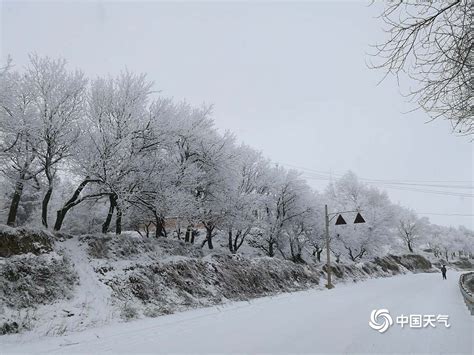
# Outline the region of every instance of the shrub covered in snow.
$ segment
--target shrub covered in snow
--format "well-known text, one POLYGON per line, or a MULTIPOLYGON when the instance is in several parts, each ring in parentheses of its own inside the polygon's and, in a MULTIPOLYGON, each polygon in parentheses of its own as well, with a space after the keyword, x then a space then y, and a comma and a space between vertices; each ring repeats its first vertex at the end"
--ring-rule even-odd
POLYGON ((54 236, 42 230, 32 229, 24 227, 18 228, 12 228, 4 225, 0 225, 0 257, 8 257, 12 255, 24 254, 31 253, 37 255, 52 251, 54 242, 54 236))
POLYGON ((470 270, 474 269, 474 265, 470 260, 466 259, 459 259, 461 260, 454 261, 450 263, 452 265, 457 268, 461 269, 470 270))
POLYGON ((195 245, 178 240, 163 238, 158 239, 154 238, 147 238, 137 237, 128 233, 119 235, 90 234, 79 237, 79 241, 86 245, 88 254, 93 258, 98 259, 123 260, 124 259, 136 259, 144 255, 160 257, 178 256, 195 257, 203 257, 202 249, 196 247, 195 245))
POLYGON ((304 289, 318 285, 320 272, 315 265, 300 265, 284 260, 268 258, 245 259, 229 255, 215 255, 201 259, 188 259, 170 262, 156 262, 149 264, 138 264, 125 270, 123 274, 115 274, 109 278, 105 275, 106 283, 113 289, 116 302, 125 304, 130 301, 137 301, 144 306, 144 314, 166 314, 178 309, 221 303, 225 300, 245 300, 261 296, 304 289))
POLYGON ((121 308, 121 312, 120 315, 122 319, 127 321, 132 320, 138 317, 139 315, 138 309, 132 305, 128 303, 124 303, 121 308))
POLYGON ((68 258, 55 252, 45 254, 35 255, 31 253, 11 256, 7 258, 0 257, 0 335, 15 333, 31 329, 40 319, 35 318, 35 310, 43 305, 51 304, 63 299, 71 298, 74 293, 74 287, 77 282, 77 275, 68 258))
POLYGON ((381 267, 383 271, 391 271, 395 273, 400 272, 400 265, 411 271, 427 271, 431 269, 432 265, 430 261, 420 255, 410 254, 400 256, 394 255, 390 255, 383 257, 376 257, 373 262, 377 265, 381 267))
POLYGON ((31 254, 18 255, 3 259, 0 257, 0 304, 11 308, 18 309, 44 304, 52 303, 59 299, 70 297, 73 293, 73 287, 77 280, 76 274, 71 264, 67 258, 53 252, 48 254, 35 255, 31 254))
POLYGON ((411 271, 425 271, 430 270, 432 266, 431 262, 422 256, 414 254, 407 254, 401 256, 389 255, 389 257, 395 259, 398 263, 406 268, 411 271))
MULTIPOLYGON (((302 265, 276 258, 250 258, 220 254, 215 254, 202 258, 186 258, 181 260, 166 262, 137 263, 124 269, 121 274, 112 269, 106 269, 101 272, 103 282, 112 288, 115 302, 122 305, 131 301, 141 308, 144 315, 154 316, 188 308, 217 304, 230 300, 246 300, 267 295, 306 289, 319 285, 321 275, 325 277, 326 265, 321 266, 313 264, 302 265)), ((371 277, 385 277, 409 271, 430 271, 431 263, 419 255, 395 256, 391 255, 377 260, 356 264, 332 264, 332 271, 336 279, 357 281, 371 277)))

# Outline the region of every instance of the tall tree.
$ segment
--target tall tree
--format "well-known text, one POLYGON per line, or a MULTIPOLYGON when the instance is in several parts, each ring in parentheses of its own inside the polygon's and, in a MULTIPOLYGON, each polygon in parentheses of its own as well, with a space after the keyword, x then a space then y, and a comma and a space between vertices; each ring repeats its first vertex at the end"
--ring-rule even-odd
POLYGON ((83 105, 85 97, 86 80, 82 72, 77 70, 70 72, 66 70, 66 61, 61 59, 55 60, 48 57, 41 57, 31 54, 29 66, 24 77, 25 83, 30 89, 33 107, 38 129, 32 132, 37 143, 33 148, 41 166, 47 182, 47 187, 42 203, 42 224, 48 228, 48 206, 53 192, 54 182, 59 164, 70 154, 71 149, 75 144, 80 134, 80 126, 79 122, 83 114, 83 105))
POLYGON ((114 215, 116 233, 120 235, 122 227, 122 216, 127 206, 127 202, 132 194, 136 193, 140 181, 139 176, 142 169, 140 155, 144 150, 144 137, 147 131, 148 116, 147 111, 147 104, 151 89, 152 83, 146 80, 146 75, 138 75, 128 72, 124 72, 114 78, 99 78, 92 82, 87 102, 86 115, 86 133, 82 142, 82 146, 78 153, 77 163, 78 169, 85 182, 91 180, 97 183, 97 190, 93 195, 108 197, 109 203, 108 213, 102 226, 102 230, 105 234, 109 229, 114 215))
POLYGON ((288 242, 287 233, 288 229, 294 219, 311 211, 302 203, 304 200, 304 194, 308 192, 308 187, 305 181, 299 175, 295 170, 287 170, 279 166, 275 166, 270 172, 272 179, 268 183, 268 192, 265 197, 263 209, 260 214, 261 223, 260 234, 251 240, 252 245, 264 251, 268 256, 273 257, 278 250, 282 250, 284 244, 288 242))
POLYGON ((347 221, 347 225, 332 226, 333 242, 333 248, 346 254, 351 261, 358 261, 368 255, 376 255, 389 240, 393 235, 393 231, 396 227, 394 208, 387 195, 375 188, 368 186, 360 181, 354 173, 349 172, 329 186, 327 192, 328 204, 336 211, 360 211, 365 218, 365 223, 361 224, 354 224, 351 222, 355 219, 356 213, 347 214, 345 218, 352 219, 347 221))
POLYGON ((267 190, 266 180, 265 175, 268 170, 268 162, 262 157, 260 153, 245 145, 242 145, 236 148, 235 154, 236 158, 226 184, 226 190, 224 204, 225 216, 222 224, 222 228, 227 234, 229 251, 234 254, 238 251, 248 237, 255 235, 258 231, 259 221, 258 217, 259 213, 263 207, 264 195, 267 190))
POLYGON ((40 128, 36 119, 33 103, 34 97, 31 87, 24 77, 17 72, 12 72, 7 66, 2 72, 0 76, 0 152, 1 167, 0 171, 7 181, 11 181, 14 186, 8 213, 7 224, 11 226, 15 225, 18 210, 25 183, 32 182, 39 188, 38 175, 45 169, 39 162, 37 153, 38 141, 35 133, 40 128))
POLYGON ((426 224, 426 221, 419 219, 414 211, 401 207, 399 208, 398 223, 398 235, 404 243, 407 248, 410 252, 414 252, 415 247, 419 241, 422 235, 424 224, 426 224))

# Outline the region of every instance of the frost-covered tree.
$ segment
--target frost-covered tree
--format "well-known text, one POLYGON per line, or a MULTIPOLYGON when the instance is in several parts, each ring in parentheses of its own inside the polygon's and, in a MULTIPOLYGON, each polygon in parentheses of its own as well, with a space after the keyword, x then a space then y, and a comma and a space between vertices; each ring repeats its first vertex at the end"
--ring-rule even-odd
POLYGON ((54 183, 59 165, 68 157, 80 134, 80 121, 83 115, 83 105, 85 98, 85 90, 86 80, 82 72, 77 70, 69 72, 66 68, 66 61, 61 59, 55 60, 48 57, 40 57, 36 55, 30 55, 30 62, 23 79, 31 97, 31 107, 36 130, 31 131, 34 141, 33 150, 38 159, 41 169, 45 176, 47 185, 42 204, 42 224, 48 228, 48 207, 53 191, 54 183))
POLYGON ((143 75, 124 72, 119 75, 87 81, 81 71, 68 71, 64 61, 34 56, 24 72, 16 71, 8 64, 0 69, 0 203, 6 207, 0 214, 11 225, 30 223, 48 225, 48 207, 56 210, 55 231, 65 226, 69 232, 80 233, 99 231, 108 232, 115 216, 115 232, 120 234, 123 228, 131 228, 149 237, 154 229, 155 238, 175 235, 179 238, 186 229, 185 241, 193 242, 198 228, 206 229, 202 244, 212 249, 214 236, 225 235, 230 253, 236 253, 247 242, 272 257, 281 257, 299 263, 312 259, 320 261, 325 244, 323 204, 327 203, 332 211, 362 211, 366 224, 331 227, 331 251, 338 261, 343 256, 355 262, 365 257, 383 254, 397 250, 402 244, 412 252, 415 247, 433 252, 436 257, 454 258, 473 252, 473 234, 466 229, 437 226, 407 210, 391 203, 386 194, 359 181, 354 174, 348 173, 330 186, 323 196, 315 192, 297 172, 272 165, 260 153, 245 145, 237 145, 231 133, 221 133, 214 126, 210 106, 194 107, 188 104, 153 95, 151 82, 143 75), (173 223, 177 225, 172 233, 166 229, 173 223))
POLYGON ((471 230, 463 226, 458 226, 458 230, 461 236, 458 248, 459 248, 459 256, 463 256, 463 257, 474 254, 474 232, 471 230))
POLYGON ((402 240, 405 244, 407 248, 410 252, 414 252, 414 248, 417 242, 420 238, 420 221, 415 212, 411 210, 405 208, 401 208, 399 212, 398 221, 398 235, 402 240))
POLYGON ((122 215, 127 206, 127 200, 136 192, 139 185, 137 178, 142 169, 140 156, 147 147, 145 136, 148 121, 146 107, 151 91, 152 83, 146 80, 145 74, 138 75, 128 72, 124 72, 114 78, 98 78, 92 84, 88 104, 87 117, 90 129, 88 133, 91 148, 82 161, 85 174, 100 181, 101 192, 108 195, 109 201, 109 210, 102 227, 104 234, 108 231, 112 218, 115 212, 115 229, 117 234, 121 233, 122 215))
POLYGON ((258 236, 252 239, 251 244, 256 247, 264 251, 268 256, 273 257, 278 250, 283 250, 285 244, 289 242, 287 233, 290 229, 290 223, 298 217, 310 213, 310 208, 302 202, 305 201, 304 194, 308 192, 308 185, 299 175, 295 170, 287 170, 279 166, 277 166, 271 169, 270 174, 272 178, 268 183, 268 190, 260 216, 262 228, 258 236))
MULTIPOLYGON (((146 133, 147 138, 141 156, 142 171, 138 191, 129 199, 134 208, 142 211, 142 217, 154 226, 156 236, 165 236, 167 232, 164 227, 165 218, 172 218, 176 221, 181 221, 187 227, 199 222, 195 196, 203 171, 200 167, 202 139, 212 128, 213 123, 209 116, 209 108, 205 107, 197 109, 192 107, 185 102, 175 103, 170 99, 158 98, 149 107, 149 121, 146 133)), ((180 238, 181 232, 179 226, 177 232, 180 238)))
POLYGON ((206 232, 206 238, 203 244, 207 243, 209 249, 213 249, 213 245, 212 241, 216 231, 224 222, 226 214, 226 204, 229 176, 235 174, 234 163, 235 157, 233 147, 234 138, 228 134, 220 136, 213 132, 208 132, 211 133, 201 145, 202 150, 199 154, 198 167, 204 172, 195 192, 196 211, 200 222, 204 225, 206 232))
POLYGON ((35 133, 39 128, 38 121, 35 116, 33 92, 30 85, 21 74, 4 68, 0 77, 0 145, 1 173, 13 186, 7 220, 8 225, 15 226, 18 209, 25 184, 29 183, 40 189, 39 175, 43 170, 37 155, 38 141, 35 133))
POLYGON ((429 243, 430 248, 433 252, 434 256, 439 258, 446 262, 455 259, 455 258, 466 257, 473 253, 474 247, 474 242, 473 232, 462 226, 458 228, 433 225, 429 225, 430 236, 429 243))
POLYGON ((268 188, 267 184, 268 162, 262 157, 260 153, 245 145, 238 146, 234 153, 236 160, 232 168, 231 174, 228 174, 228 180, 226 186, 226 197, 223 202, 225 207, 224 219, 221 224, 223 229, 227 234, 229 251, 235 254, 243 244, 247 237, 258 234, 259 218, 258 220, 259 213, 263 207, 265 194, 268 188))
POLYGON ((86 199, 107 197, 109 201, 109 209, 102 227, 104 234, 108 231, 112 218, 115 212, 116 233, 120 234, 122 226, 122 215, 127 206, 127 202, 131 195, 136 194, 139 179, 137 179, 142 169, 140 157, 146 147, 145 139, 147 127, 147 104, 152 84, 146 80, 145 75, 138 75, 128 72, 124 72, 114 78, 99 78, 92 82, 87 102, 84 138, 80 143, 81 147, 77 152, 75 163, 78 175, 82 177, 79 185, 69 201, 58 212, 56 229, 60 228, 65 215, 70 208, 86 199), (83 196, 82 191, 89 183, 96 183, 96 190, 89 195, 83 196))
POLYGON ((393 234, 395 227, 395 221, 394 208, 386 194, 361 182, 354 173, 349 172, 329 186, 326 193, 329 204, 334 211, 359 211, 365 218, 366 223, 360 224, 352 224, 357 212, 354 212, 346 216, 348 224, 335 226, 333 234, 335 235, 333 248, 343 250, 352 261, 357 261, 367 255, 377 255, 389 241, 393 234))
POLYGON ((320 217, 322 210, 321 200, 317 194, 312 191, 307 185, 303 185, 298 194, 298 205, 299 213, 295 213, 295 217, 289 220, 284 227, 283 237, 277 245, 279 250, 283 257, 297 263, 304 263, 303 253, 309 244, 314 242, 319 235, 320 231, 319 225, 322 221, 320 217))

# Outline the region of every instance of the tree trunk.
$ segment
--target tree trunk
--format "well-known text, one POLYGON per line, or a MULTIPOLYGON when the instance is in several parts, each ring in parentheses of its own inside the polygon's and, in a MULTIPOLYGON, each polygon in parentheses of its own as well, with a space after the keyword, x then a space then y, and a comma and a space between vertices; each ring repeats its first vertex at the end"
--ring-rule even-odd
POLYGON ((120 235, 122 231, 122 211, 121 209, 117 204, 116 209, 116 221, 115 231, 116 235, 120 235))
POLYGON ((51 185, 49 185, 48 189, 43 199, 42 204, 42 223, 44 227, 48 228, 48 209, 49 201, 50 201, 53 190, 53 186, 51 185))
POLYGON ((249 232, 249 229, 248 229, 244 231, 240 230, 238 230, 235 235, 233 248, 234 252, 234 254, 236 254, 238 250, 239 250, 243 243, 245 238, 249 232))
POLYGON ((112 194, 111 196, 110 194, 109 201, 110 201, 109 210, 105 221, 102 226, 102 233, 104 233, 104 234, 108 232, 113 215, 116 205, 116 199, 117 199, 116 195, 112 194))
POLYGON ((206 239, 208 246, 208 248, 212 250, 214 247, 213 248, 212 237, 212 233, 214 229, 214 227, 206 227, 206 239))
POLYGON ((7 221, 7 225, 11 226, 15 225, 18 208, 22 193, 24 184, 22 179, 20 179, 16 184, 10 207, 7 221))
POLYGON ((149 231, 150 223, 145 223, 144 227, 145 231, 145 234, 148 239, 150 235, 150 229, 149 231))
POLYGON ((161 237, 166 237, 166 232, 164 226, 164 219, 154 212, 155 222, 155 236, 156 238, 161 237))
POLYGON ((408 244, 409 251, 412 252, 413 252, 413 248, 412 247, 411 242, 406 243, 408 244))
POLYGON ((59 231, 61 228, 65 217, 68 211, 83 200, 78 200, 80 195, 82 191, 89 182, 99 182, 99 180, 90 180, 88 176, 87 179, 80 183, 74 192, 71 198, 65 203, 61 209, 57 211, 57 215, 54 227, 54 231, 59 231))
MULTIPOLYGON (((45 167, 44 171, 48 182, 48 189, 43 199, 42 204, 42 210, 41 214, 42 218, 42 223, 44 227, 48 228, 48 207, 53 191, 53 181, 55 173, 52 169, 50 157, 49 153, 47 159, 46 157, 45 167)), ((48 144, 48 152, 50 152, 49 148, 51 147, 48 144)))
POLYGON ((271 242, 269 242, 268 255, 270 257, 274 257, 275 253, 274 252, 274 244, 271 240, 271 242))
POLYGON ((207 239, 208 248, 211 250, 215 247, 213 247, 212 236, 208 236, 207 239))
POLYGON ((64 207, 63 209, 57 211, 56 216, 56 220, 54 226, 54 231, 59 231, 61 228, 67 211, 64 207))
POLYGON ((236 252, 233 245, 232 230, 233 229, 229 229, 228 232, 228 246, 229 250, 232 254, 236 254, 234 253, 236 252))
POLYGON ((292 260, 294 263, 301 264, 305 264, 305 262, 303 258, 302 257, 301 253, 296 253, 296 254, 292 256, 292 260))
POLYGON ((317 255, 317 258, 318 262, 321 262, 321 254, 323 250, 324 249, 320 249, 316 251, 317 255))
POLYGON ((155 225, 155 238, 158 238, 163 236, 163 226, 159 219, 160 218, 156 218, 155 225))

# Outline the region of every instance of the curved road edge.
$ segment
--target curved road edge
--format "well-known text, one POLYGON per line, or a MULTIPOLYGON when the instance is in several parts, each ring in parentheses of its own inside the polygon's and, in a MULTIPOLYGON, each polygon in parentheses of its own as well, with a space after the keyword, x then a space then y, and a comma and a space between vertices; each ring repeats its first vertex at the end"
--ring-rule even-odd
POLYGON ((474 295, 472 289, 472 288, 474 284, 474 272, 469 272, 467 273, 461 274, 459 278, 459 286, 461 293, 463 296, 465 302, 472 316, 473 314, 474 316, 474 295))

